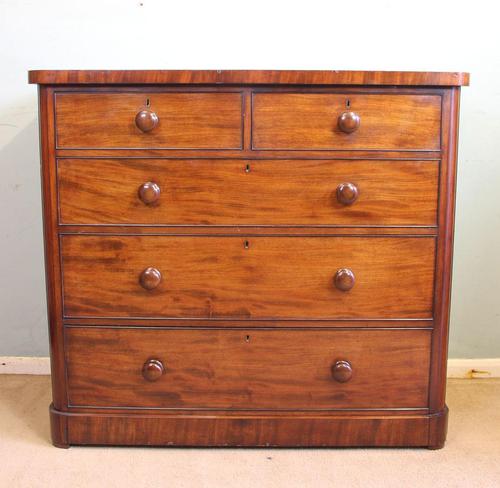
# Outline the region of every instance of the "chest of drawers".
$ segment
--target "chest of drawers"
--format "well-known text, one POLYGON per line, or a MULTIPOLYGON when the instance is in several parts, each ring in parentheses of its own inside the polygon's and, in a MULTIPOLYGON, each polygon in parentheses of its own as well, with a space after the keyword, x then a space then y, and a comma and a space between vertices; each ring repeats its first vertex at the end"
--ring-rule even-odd
POLYGON ((54 445, 305 446, 413 446, 442 447, 446 433, 445 385, 452 250, 459 86, 468 85, 468 75, 459 73, 271 71, 31 71, 30 82, 39 84, 44 223, 53 392, 50 413, 54 445))

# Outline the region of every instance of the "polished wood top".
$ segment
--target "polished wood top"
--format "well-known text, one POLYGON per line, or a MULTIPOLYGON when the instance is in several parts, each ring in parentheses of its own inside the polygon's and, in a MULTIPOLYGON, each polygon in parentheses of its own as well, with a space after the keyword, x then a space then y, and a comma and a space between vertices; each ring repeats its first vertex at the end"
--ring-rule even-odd
POLYGON ((427 72, 381 71, 291 70, 34 70, 29 72, 29 83, 40 84, 284 84, 307 85, 384 85, 427 86, 469 86, 469 74, 458 72, 427 72))

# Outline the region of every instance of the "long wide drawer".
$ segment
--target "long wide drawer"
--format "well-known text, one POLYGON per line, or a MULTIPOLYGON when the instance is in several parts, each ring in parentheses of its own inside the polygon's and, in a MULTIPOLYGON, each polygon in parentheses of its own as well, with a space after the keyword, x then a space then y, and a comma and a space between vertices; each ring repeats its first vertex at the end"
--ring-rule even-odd
POLYGON ((58 178, 60 222, 64 224, 238 225, 409 225, 431 226, 436 225, 438 176, 439 163, 435 161, 380 161, 314 160, 245 161, 231 160, 59 159, 58 164, 58 178))
POLYGON ((62 235, 61 240, 63 280, 64 314, 68 317, 143 317, 254 318, 430 318, 432 314, 435 238, 430 237, 252 237, 124 236, 62 235))
POLYGON ((296 330, 170 330, 94 328, 66 327, 66 346, 69 400, 70 406, 177 408, 314 410, 344 408, 425 408, 427 404, 431 333, 427 330, 342 330, 338 331, 296 330))
POLYGON ((91 93, 57 93, 55 105, 56 125, 56 142, 58 148, 116 148, 207 149, 242 149, 242 93, 176 92, 161 93, 155 92, 128 92, 106 93, 93 92, 91 93))
POLYGON ((309 150, 436 150, 440 150, 441 110, 441 99, 439 95, 324 93, 255 93, 253 97, 252 130, 252 149, 309 150))

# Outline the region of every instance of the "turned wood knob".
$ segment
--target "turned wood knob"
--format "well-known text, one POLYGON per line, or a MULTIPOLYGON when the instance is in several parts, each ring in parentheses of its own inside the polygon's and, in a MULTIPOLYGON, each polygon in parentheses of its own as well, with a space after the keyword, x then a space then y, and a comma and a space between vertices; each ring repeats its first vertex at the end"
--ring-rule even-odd
POLYGON ((143 132, 149 132, 153 130, 159 123, 159 119, 156 113, 152 111, 148 110, 142 110, 136 114, 135 123, 139 130, 143 132))
POLYGON ((148 381, 152 382, 156 381, 161 378, 165 371, 164 367, 161 361, 156 359, 148 359, 144 364, 142 370, 142 374, 144 378, 148 381))
POLYGON ((151 290, 157 287, 160 283, 162 278, 161 274, 159 270, 153 267, 149 267, 142 271, 139 280, 140 284, 143 288, 147 290, 151 290))
POLYGON ((360 116, 354 112, 350 111, 346 111, 341 114, 338 119, 338 126, 341 131, 345 133, 351 133, 355 131, 359 128, 360 124, 360 116))
POLYGON ((337 198, 338 202, 344 205, 351 205, 358 199, 359 191, 356 185, 352 183, 341 183, 337 188, 337 198))
POLYGON ((153 182, 146 182, 141 185, 138 190, 139 199, 146 205, 150 205, 155 203, 159 200, 161 192, 159 185, 153 182))
POLYGON ((344 383, 348 381, 352 378, 353 371, 350 362, 346 360, 337 360, 331 369, 332 375, 337 382, 344 383))
POLYGON ((352 289, 355 283, 355 276, 352 270, 347 268, 342 268, 337 271, 334 278, 334 283, 336 288, 342 291, 348 291, 352 289))

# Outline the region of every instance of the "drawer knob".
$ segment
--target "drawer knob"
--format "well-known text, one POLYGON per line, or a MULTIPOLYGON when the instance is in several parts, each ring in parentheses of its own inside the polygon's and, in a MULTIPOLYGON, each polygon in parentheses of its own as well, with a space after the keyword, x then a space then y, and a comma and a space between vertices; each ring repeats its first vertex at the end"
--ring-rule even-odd
POLYGON ((349 183, 341 183, 337 188, 337 198, 338 202, 344 205, 352 205, 357 199, 359 195, 359 191, 356 185, 348 182, 349 183))
POLYGON ((159 119, 156 113, 152 111, 148 110, 142 110, 136 114, 135 123, 139 130, 143 132, 149 132, 153 130, 159 123, 159 119))
POLYGON ((359 128, 360 124, 360 116, 354 112, 350 111, 346 111, 341 114, 338 119, 338 126, 341 131, 345 133, 351 133, 355 131, 359 128))
POLYGON ((148 359, 144 364, 142 370, 142 374, 144 378, 148 381, 152 382, 156 381, 161 378, 165 371, 164 367, 161 361, 156 359, 148 359))
POLYGON ((139 188, 138 193, 140 199, 143 203, 147 205, 151 205, 157 202, 160 198, 161 190, 159 185, 153 182, 147 182, 142 184, 139 188))
POLYGON ((349 381, 352 377, 353 372, 352 367, 349 361, 345 360, 337 360, 331 369, 333 378, 338 382, 343 383, 349 381))
POLYGON ((157 287, 160 283, 162 278, 161 274, 159 270, 153 267, 149 267, 142 271, 139 281, 142 287, 147 290, 151 290, 157 287))
POLYGON ((348 291, 352 289, 355 283, 355 276, 352 270, 348 268, 342 268, 337 271, 334 278, 334 283, 336 288, 342 291, 348 291))

